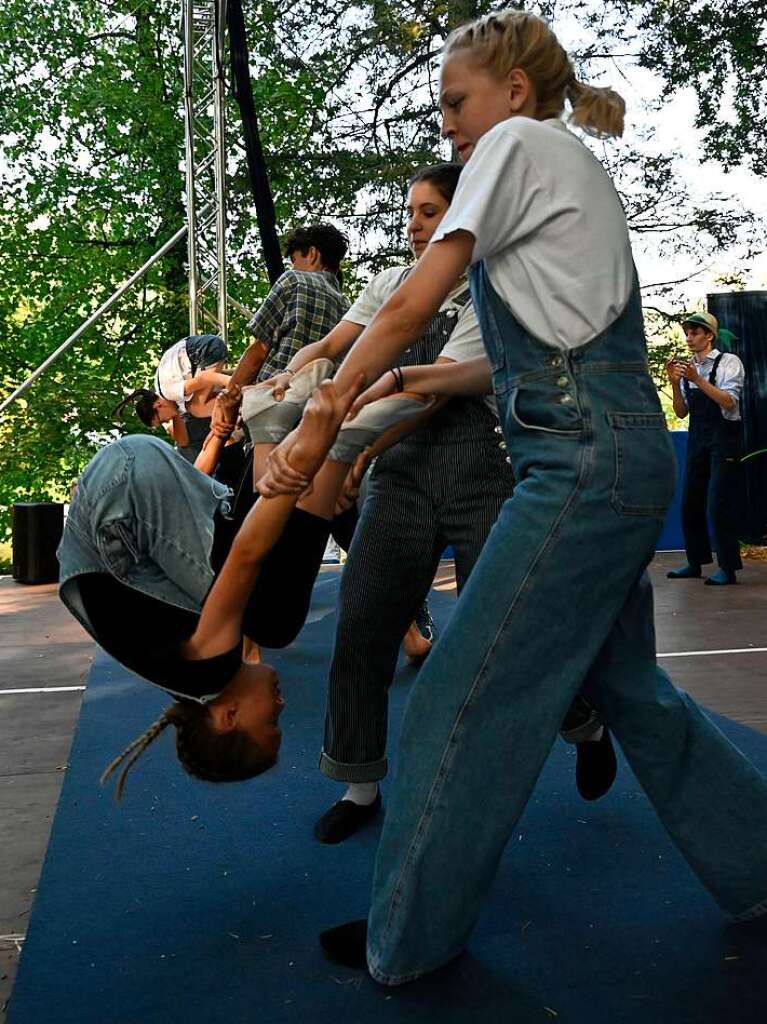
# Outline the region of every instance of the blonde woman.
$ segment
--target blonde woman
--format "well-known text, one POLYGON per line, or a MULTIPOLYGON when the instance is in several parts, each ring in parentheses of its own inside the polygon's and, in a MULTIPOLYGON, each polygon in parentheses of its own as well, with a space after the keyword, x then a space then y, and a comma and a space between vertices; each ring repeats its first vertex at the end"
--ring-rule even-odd
POLYGON ((412 274, 385 304, 345 360, 335 379, 341 388, 362 371, 375 380, 421 332, 457 276, 468 267, 489 365, 433 368, 429 392, 464 393, 471 377, 481 392, 491 374, 517 483, 468 581, 451 622, 417 678, 403 722, 395 784, 378 851, 369 922, 354 922, 323 934, 324 949, 342 962, 366 964, 374 978, 387 986, 408 982, 450 961, 463 950, 495 876, 498 862, 548 755, 565 710, 588 674, 597 682, 595 700, 666 828, 696 875, 726 913, 740 920, 767 913, 767 785, 760 774, 656 664, 651 584, 645 572, 675 488, 675 461, 647 361, 640 297, 623 208, 606 170, 561 120, 566 99, 575 124, 600 137, 621 135, 624 105, 617 93, 584 85, 546 21, 510 8, 457 29, 447 40, 441 74, 442 131, 467 163, 450 210, 412 274))

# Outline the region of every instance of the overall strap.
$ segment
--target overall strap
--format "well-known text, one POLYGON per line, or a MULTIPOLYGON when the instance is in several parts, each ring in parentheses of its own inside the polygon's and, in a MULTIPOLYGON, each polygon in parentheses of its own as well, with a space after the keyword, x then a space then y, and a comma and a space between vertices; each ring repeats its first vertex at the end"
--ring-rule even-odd
MULTIPOLYGON (((722 360, 724 353, 720 352, 718 356, 715 359, 708 378, 708 383, 716 387, 716 374, 721 360, 722 360)), ((683 377, 680 383, 686 401, 688 401, 689 391, 690 386, 689 381, 683 377)))
POLYGON ((709 384, 716 387, 716 376, 717 370, 721 361, 723 357, 724 353, 720 352, 714 361, 708 380, 709 384))

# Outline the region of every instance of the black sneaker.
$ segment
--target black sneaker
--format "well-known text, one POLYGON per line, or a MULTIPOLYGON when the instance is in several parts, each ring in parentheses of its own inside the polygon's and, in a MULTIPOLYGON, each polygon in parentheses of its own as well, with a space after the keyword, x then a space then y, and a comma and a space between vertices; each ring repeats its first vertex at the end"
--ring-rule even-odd
POLYGON ((423 638, 433 644, 435 637, 435 625, 431 615, 427 600, 425 600, 417 613, 414 621, 417 628, 423 638))
POLYGON ((377 815, 381 809, 382 803, 381 793, 379 789, 373 802, 367 805, 360 805, 348 800, 341 800, 335 803, 316 823, 314 827, 314 835, 321 843, 333 845, 344 841, 354 834, 365 824, 377 815))

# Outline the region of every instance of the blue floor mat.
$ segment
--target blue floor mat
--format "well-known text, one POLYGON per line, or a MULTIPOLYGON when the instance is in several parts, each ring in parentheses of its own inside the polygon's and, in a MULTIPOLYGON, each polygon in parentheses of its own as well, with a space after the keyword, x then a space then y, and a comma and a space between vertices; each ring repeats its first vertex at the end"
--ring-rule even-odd
MULTIPOLYGON (((324 960, 316 939, 320 929, 366 914, 379 823, 338 847, 321 846, 311 837, 314 820, 339 796, 340 787, 321 777, 316 767, 322 734, 326 674, 333 638, 338 575, 329 572, 316 584, 310 619, 294 648, 269 658, 279 671, 286 700, 283 749, 278 769, 248 783, 211 787, 186 777, 171 751, 173 737, 165 733, 131 772, 121 809, 97 786, 101 769, 160 713, 167 699, 102 654, 93 665, 10 1009, 9 1024, 323 1024, 587 1022, 597 1024, 762 1024, 767 1018, 767 930, 762 923, 731 927, 676 853, 622 758, 617 784, 597 805, 581 802, 574 787, 574 749, 558 742, 504 856, 492 896, 463 958, 415 984, 394 989, 380 987, 364 974, 335 967, 324 960)), ((767 737, 720 718, 721 727, 766 772, 767 737)), ((391 693, 391 737, 395 740, 414 670, 402 666, 391 693)), ((434 594, 432 608, 439 629, 455 604, 449 594, 434 594)))

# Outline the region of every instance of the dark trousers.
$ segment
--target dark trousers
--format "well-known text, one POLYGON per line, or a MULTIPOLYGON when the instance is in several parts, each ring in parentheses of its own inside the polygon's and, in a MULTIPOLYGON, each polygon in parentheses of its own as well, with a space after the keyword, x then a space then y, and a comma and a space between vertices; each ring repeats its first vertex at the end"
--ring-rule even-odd
POLYGON ((369 489, 348 554, 341 581, 338 624, 330 676, 324 747, 320 769, 331 778, 349 782, 375 781, 387 773, 386 749, 389 687, 393 677, 402 638, 431 587, 442 553, 447 545, 453 546, 458 588, 463 586, 481 551, 502 506, 513 490, 513 475, 494 439, 429 446, 404 442, 380 458, 370 478, 369 489))
POLYGON ((724 452, 717 443, 697 444, 693 443, 688 448, 684 480, 682 519, 687 558, 690 563, 701 565, 711 563, 713 546, 720 567, 728 571, 742 569, 737 530, 738 498, 741 482, 741 470, 738 455, 724 452), (713 538, 709 537, 708 519, 713 526, 713 538))

